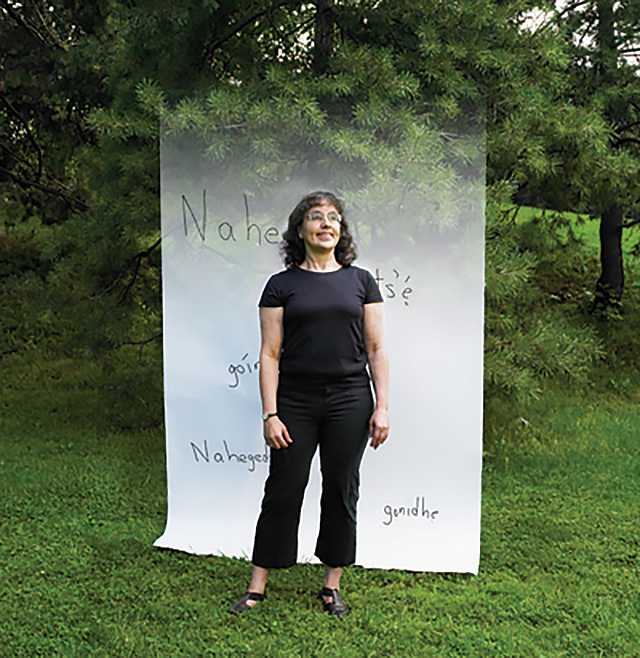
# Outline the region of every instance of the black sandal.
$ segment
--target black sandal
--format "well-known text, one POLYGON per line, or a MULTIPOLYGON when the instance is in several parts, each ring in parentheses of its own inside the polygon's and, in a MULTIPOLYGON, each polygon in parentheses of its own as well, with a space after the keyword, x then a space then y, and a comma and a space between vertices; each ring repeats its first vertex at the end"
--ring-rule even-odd
POLYGON ((348 614, 349 610, 348 606, 342 599, 338 590, 325 587, 324 586, 318 595, 318 599, 322 600, 325 611, 340 618, 348 614), (326 602, 324 598, 325 596, 332 597, 332 602, 326 602))
POLYGON ((243 594, 243 596, 228 610, 232 614, 239 615, 244 613, 250 610, 253 606, 248 605, 247 601, 263 601, 265 598, 265 594, 248 591, 243 594))

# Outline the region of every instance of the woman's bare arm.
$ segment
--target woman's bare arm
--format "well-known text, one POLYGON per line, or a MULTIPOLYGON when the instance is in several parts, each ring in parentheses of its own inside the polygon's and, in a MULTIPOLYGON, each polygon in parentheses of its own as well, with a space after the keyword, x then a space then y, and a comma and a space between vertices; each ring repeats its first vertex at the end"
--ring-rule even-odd
MULTIPOLYGON (((259 379, 263 413, 277 413, 277 392, 279 376, 279 363, 283 334, 283 307, 261 307, 259 311, 261 334, 260 364, 259 379)), ((276 415, 263 422, 263 432, 266 444, 275 449, 286 448, 292 441, 286 427, 276 415)))
POLYGON ((375 392, 376 404, 374 412, 371 418, 369 430, 371 439, 371 445, 375 450, 386 440, 389 431, 388 404, 389 372, 387 354, 383 336, 383 303, 374 303, 364 305, 364 319, 365 345, 375 392))

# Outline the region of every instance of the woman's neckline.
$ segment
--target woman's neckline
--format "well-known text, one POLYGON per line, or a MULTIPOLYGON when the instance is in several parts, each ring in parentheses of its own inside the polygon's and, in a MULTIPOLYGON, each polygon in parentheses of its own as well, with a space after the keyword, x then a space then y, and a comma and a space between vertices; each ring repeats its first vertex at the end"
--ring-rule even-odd
POLYGON ((337 269, 324 271, 322 270, 311 270, 297 266, 297 269, 300 271, 312 274, 320 274, 324 275, 331 274, 342 271, 343 270, 343 266, 338 267, 337 269))

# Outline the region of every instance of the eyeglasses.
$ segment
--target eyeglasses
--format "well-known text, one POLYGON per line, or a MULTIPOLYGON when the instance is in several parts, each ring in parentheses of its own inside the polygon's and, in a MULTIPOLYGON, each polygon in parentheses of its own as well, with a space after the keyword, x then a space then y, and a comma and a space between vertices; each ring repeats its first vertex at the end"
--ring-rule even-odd
POLYGON ((309 221, 318 223, 322 222, 326 218, 330 222, 336 224, 340 224, 342 220, 341 215, 334 211, 330 212, 326 215, 320 211, 312 211, 307 217, 309 221))

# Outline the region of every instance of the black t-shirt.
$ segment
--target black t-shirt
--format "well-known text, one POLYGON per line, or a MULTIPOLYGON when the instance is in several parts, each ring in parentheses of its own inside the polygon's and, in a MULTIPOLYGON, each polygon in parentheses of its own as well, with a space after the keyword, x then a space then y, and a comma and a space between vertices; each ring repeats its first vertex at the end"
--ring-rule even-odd
POLYGON ((298 268, 283 271, 272 276, 266 284, 259 303, 259 307, 283 307, 284 334, 279 365, 281 380, 320 384, 339 381, 368 382, 366 351, 364 341, 364 305, 384 301, 375 280, 369 272, 355 266, 348 266, 329 273, 313 272, 298 268))

